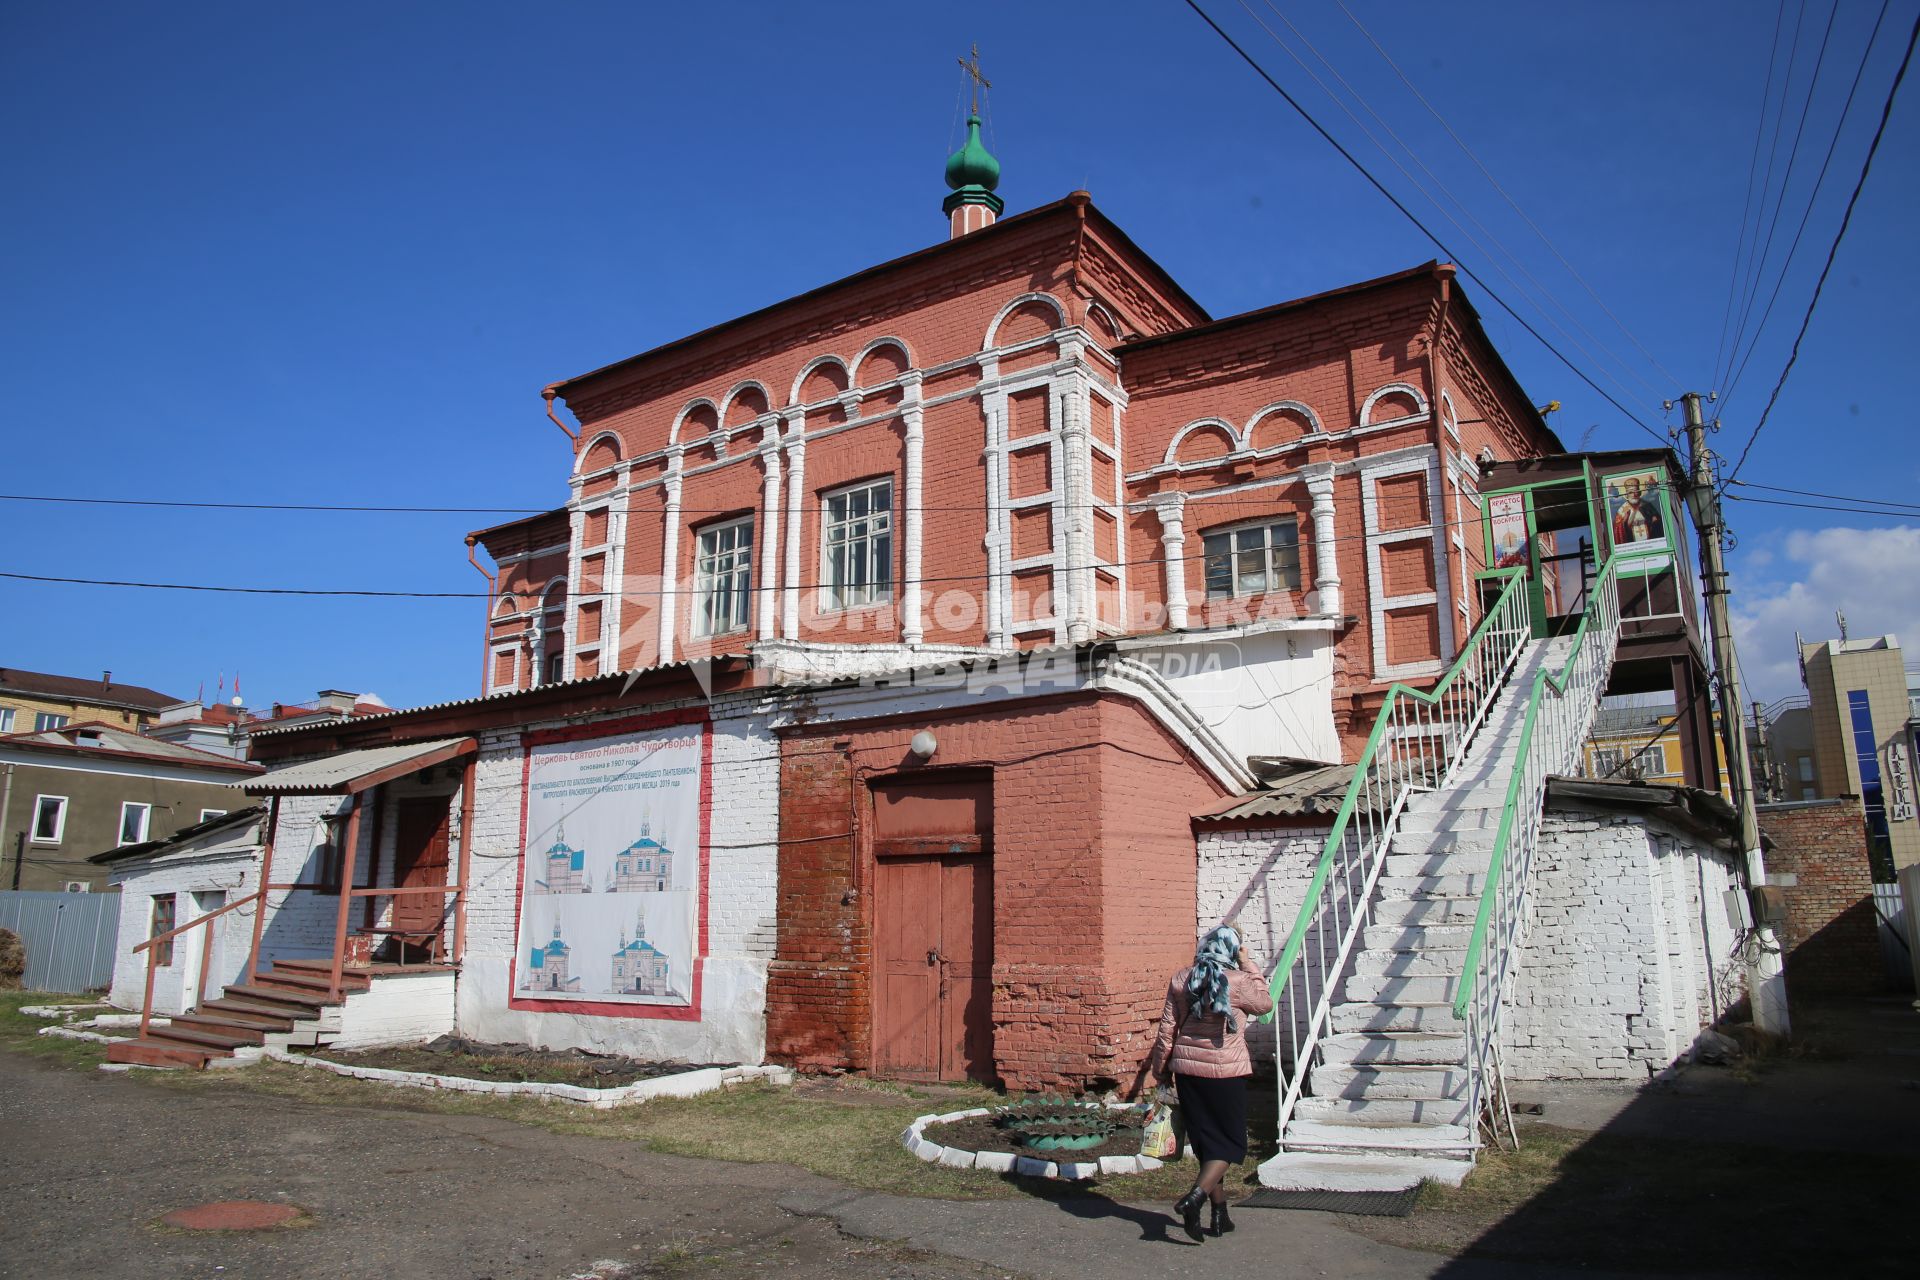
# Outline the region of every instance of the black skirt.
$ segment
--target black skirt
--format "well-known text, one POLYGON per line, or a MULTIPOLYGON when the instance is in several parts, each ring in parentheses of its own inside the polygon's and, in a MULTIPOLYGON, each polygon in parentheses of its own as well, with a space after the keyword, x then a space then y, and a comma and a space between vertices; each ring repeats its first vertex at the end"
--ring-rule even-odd
POLYGON ((1247 1087, 1249 1077, 1209 1078, 1175 1073, 1175 1082, 1178 1101, 1188 1141, 1200 1161, 1223 1160, 1236 1165, 1244 1161, 1247 1155, 1247 1087))

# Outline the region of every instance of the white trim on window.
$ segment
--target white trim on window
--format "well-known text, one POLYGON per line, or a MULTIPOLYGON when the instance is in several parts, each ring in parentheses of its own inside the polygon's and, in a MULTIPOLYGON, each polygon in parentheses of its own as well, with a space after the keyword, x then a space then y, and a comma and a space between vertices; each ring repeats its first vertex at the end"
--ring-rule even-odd
POLYGON ((1300 591, 1302 579, 1299 550, 1299 518, 1290 515, 1270 516, 1200 531, 1204 592, 1207 600, 1254 596, 1276 590, 1300 591), (1273 536, 1283 530, 1286 537, 1273 536), (1257 541, 1247 535, 1259 535, 1257 541))
POLYGON ((117 844, 121 846, 144 843, 148 838, 151 820, 152 805, 140 802, 122 802, 120 813, 117 844), (137 819, 130 834, 129 819, 137 819))
POLYGON ((38 712, 35 717, 35 725, 34 732, 44 732, 66 728, 70 722, 70 717, 66 714, 46 712, 38 712))
POLYGON ((40 793, 35 799, 32 824, 29 834, 30 842, 38 844, 59 844, 63 837, 65 820, 70 797, 40 793), (44 826, 43 813, 48 802, 54 802, 52 835, 48 836, 41 835, 44 826))
POLYGON ((863 481, 821 494, 820 581, 819 610, 824 613, 836 613, 887 603, 893 597, 893 478, 886 477, 863 481))
POLYGON ((14 732, 16 713, 14 708, 0 708, 0 734, 6 734, 14 732))
POLYGON ((750 515, 705 526, 696 530, 694 635, 701 638, 746 630, 751 610, 754 517, 750 515))
POLYGON ((214 818, 225 816, 229 811, 222 809, 201 809, 199 812, 198 822, 204 823, 214 818))

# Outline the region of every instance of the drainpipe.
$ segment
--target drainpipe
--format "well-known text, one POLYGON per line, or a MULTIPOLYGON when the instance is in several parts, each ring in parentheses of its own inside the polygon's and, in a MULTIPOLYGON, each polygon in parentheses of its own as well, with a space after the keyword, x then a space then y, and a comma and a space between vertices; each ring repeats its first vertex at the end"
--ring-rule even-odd
POLYGON ((558 394, 557 387, 562 384, 556 383, 545 387, 541 394, 546 403, 546 415, 570 440, 577 444, 579 437, 577 432, 566 425, 555 413, 554 404, 558 394))
POLYGON ((478 564, 474 551, 477 539, 470 534, 466 539, 469 560, 475 569, 488 582, 488 591, 483 606, 483 674, 480 690, 482 697, 487 694, 492 670, 491 639, 490 627, 497 579, 478 564))

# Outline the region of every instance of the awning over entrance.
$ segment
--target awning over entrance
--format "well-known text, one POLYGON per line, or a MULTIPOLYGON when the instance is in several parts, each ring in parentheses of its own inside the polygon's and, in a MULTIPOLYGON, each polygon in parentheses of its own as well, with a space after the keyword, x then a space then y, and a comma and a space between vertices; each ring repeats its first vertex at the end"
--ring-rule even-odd
POLYGON ((248 795, 352 795, 395 779, 474 752, 478 746, 472 737, 458 737, 356 750, 285 766, 250 779, 241 788, 248 795))

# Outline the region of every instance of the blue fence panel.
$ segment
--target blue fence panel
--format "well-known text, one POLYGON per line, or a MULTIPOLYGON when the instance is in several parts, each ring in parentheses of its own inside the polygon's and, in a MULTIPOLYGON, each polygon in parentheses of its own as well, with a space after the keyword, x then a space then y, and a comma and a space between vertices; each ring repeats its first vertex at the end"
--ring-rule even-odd
POLYGON ((27 990, 76 993, 107 988, 111 984, 119 924, 120 893, 103 894, 25 891, 0 891, 0 926, 19 935, 26 951, 24 985, 27 990))

